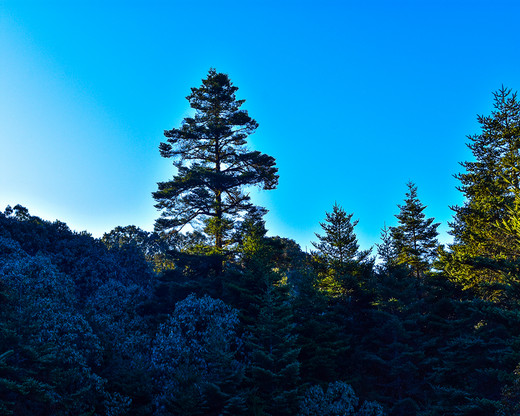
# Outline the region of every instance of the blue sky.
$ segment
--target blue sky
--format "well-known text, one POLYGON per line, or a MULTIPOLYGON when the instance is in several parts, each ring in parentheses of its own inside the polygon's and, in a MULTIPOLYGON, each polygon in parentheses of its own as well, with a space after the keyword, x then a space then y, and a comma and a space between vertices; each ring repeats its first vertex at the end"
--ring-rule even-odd
POLYGON ((441 241, 450 241, 447 232, 452 213, 448 206, 463 203, 453 175, 460 171, 459 162, 470 159, 466 135, 479 132, 476 114, 489 114, 492 108, 492 93, 503 85, 520 90, 520 1, 176 1, 120 2, 0 1, 0 209, 19 203, 44 219, 66 221, 75 231, 87 230, 97 237, 117 226, 133 224, 150 231, 157 215, 151 195, 158 181, 168 180, 174 173, 170 162, 160 157, 158 150, 164 130, 179 126, 189 109, 185 96, 202 81, 210 67, 229 74, 250 115, 261 125, 250 139, 251 148, 275 156, 281 179, 277 190, 261 193, 253 192, 255 202, 270 209, 266 219, 270 234, 293 238, 305 249, 320 230, 319 224, 336 201, 359 221, 356 231, 363 249, 377 243, 382 224, 393 225, 409 179, 415 182, 427 215, 441 222, 441 241))

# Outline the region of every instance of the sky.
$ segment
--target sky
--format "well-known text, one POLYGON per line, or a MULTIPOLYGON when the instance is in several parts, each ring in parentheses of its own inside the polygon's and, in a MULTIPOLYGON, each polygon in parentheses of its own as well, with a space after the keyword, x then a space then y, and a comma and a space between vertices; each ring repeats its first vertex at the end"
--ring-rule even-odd
POLYGON ((66 222, 73 230, 91 232, 96 238, 118 226, 135 225, 151 232, 157 213, 151 193, 157 189, 157 182, 169 180, 175 174, 171 161, 160 157, 158 149, 164 130, 179 126, 190 110, 186 97, 192 87, 198 87, 210 68, 226 73, 238 89, 237 98, 247 100, 243 106, 260 126, 248 139, 250 148, 275 157, 280 177, 276 191, 251 191, 253 202, 270 210, 265 219, 269 234, 291 238, 310 251, 326 215, 336 202, 360 221, 355 230, 363 250, 379 242, 381 227, 397 225, 398 205, 404 202, 407 181, 414 181, 427 216, 441 223, 439 241, 449 243, 450 206, 464 203, 453 175, 461 172, 460 162, 471 159, 466 136, 480 133, 477 114, 491 114, 494 92, 502 86, 520 90, 520 1, 399 1, 304 1, 60 1, 0 0, 0 210, 19 203, 46 220, 66 222))

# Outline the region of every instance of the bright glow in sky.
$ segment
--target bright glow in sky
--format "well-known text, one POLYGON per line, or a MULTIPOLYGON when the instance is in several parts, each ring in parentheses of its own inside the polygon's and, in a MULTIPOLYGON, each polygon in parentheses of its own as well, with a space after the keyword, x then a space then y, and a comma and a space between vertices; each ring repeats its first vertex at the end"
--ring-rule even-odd
POLYGON ((320 223, 336 201, 359 222, 356 231, 363 249, 377 243, 382 225, 396 225, 397 204, 403 203, 408 179, 415 182, 427 216, 441 223, 441 241, 448 241, 447 230, 452 214, 448 206, 463 203, 453 175, 460 171, 459 163, 470 158, 465 135, 479 133, 476 115, 491 113, 493 92, 503 85, 520 90, 520 33, 518 29, 520 1, 345 1, 239 1, 161 1, 136 2, 0 1, 0 208, 21 203, 33 214, 49 220, 60 219, 77 231, 87 230, 97 237, 117 226, 133 224, 150 231, 157 215, 151 195, 157 183, 173 176, 172 163, 159 157, 158 147, 164 130, 178 127, 190 108, 185 98, 193 87, 198 87, 210 67, 229 74, 249 114, 261 124, 250 140, 251 148, 275 156, 281 179, 277 190, 254 194, 254 202, 270 209, 266 219, 270 234, 293 238, 305 249, 320 231, 320 223))

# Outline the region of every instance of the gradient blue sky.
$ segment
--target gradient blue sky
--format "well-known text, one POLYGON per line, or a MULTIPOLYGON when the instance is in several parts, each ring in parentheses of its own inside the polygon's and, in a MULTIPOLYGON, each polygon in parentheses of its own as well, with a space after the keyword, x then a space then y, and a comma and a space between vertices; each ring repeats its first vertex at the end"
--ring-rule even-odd
POLYGON ((452 213, 448 206, 463 203, 453 175, 460 171, 459 162, 470 159, 465 136, 479 132, 476 114, 489 114, 492 108, 492 92, 504 85, 520 90, 520 2, 516 1, 205 1, 0 1, 0 208, 21 203, 34 214, 49 220, 60 219, 77 231, 87 230, 97 237, 117 226, 133 224, 150 231, 157 215, 151 195, 158 181, 168 180, 174 172, 169 161, 161 158, 157 149, 165 130, 178 126, 189 110, 185 96, 204 79, 210 66, 229 74, 251 116, 261 125, 250 139, 251 148, 274 156, 279 167, 280 183, 276 190, 253 195, 255 202, 270 209, 266 219, 270 234, 293 238, 305 249, 335 201, 360 221, 355 230, 364 249, 378 242, 382 224, 396 225, 397 204, 403 202, 407 180, 415 181, 427 215, 441 222, 441 241, 450 241, 447 232, 452 213))

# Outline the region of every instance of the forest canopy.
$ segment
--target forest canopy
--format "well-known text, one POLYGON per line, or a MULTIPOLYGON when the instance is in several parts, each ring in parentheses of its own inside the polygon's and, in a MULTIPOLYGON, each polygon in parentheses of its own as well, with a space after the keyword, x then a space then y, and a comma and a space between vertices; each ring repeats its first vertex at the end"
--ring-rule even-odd
POLYGON ((520 158, 520 106, 516 93, 504 86, 493 94, 494 109, 490 115, 477 117, 482 131, 467 138, 474 160, 462 162, 463 171, 456 176, 465 202, 453 208, 452 245, 439 245, 436 219, 429 217, 417 185, 410 181, 396 211, 396 226, 383 227, 376 249, 361 249, 355 232, 359 219, 337 202, 325 214, 311 251, 305 251, 289 237, 267 235, 264 207, 255 205, 248 192, 252 185, 268 191, 276 188, 279 178, 274 157, 247 148, 247 139, 259 126, 244 108, 228 75, 210 69, 201 86, 193 88, 187 98, 195 113, 178 127, 166 131, 158 152, 172 161, 173 178, 159 183, 153 195, 160 214, 153 233, 132 225, 116 227, 99 238, 70 230, 66 223, 41 219, 19 204, 0 213, 0 415, 49 415, 242 415, 291 416, 346 415, 369 416, 518 415, 520 411, 520 158))

